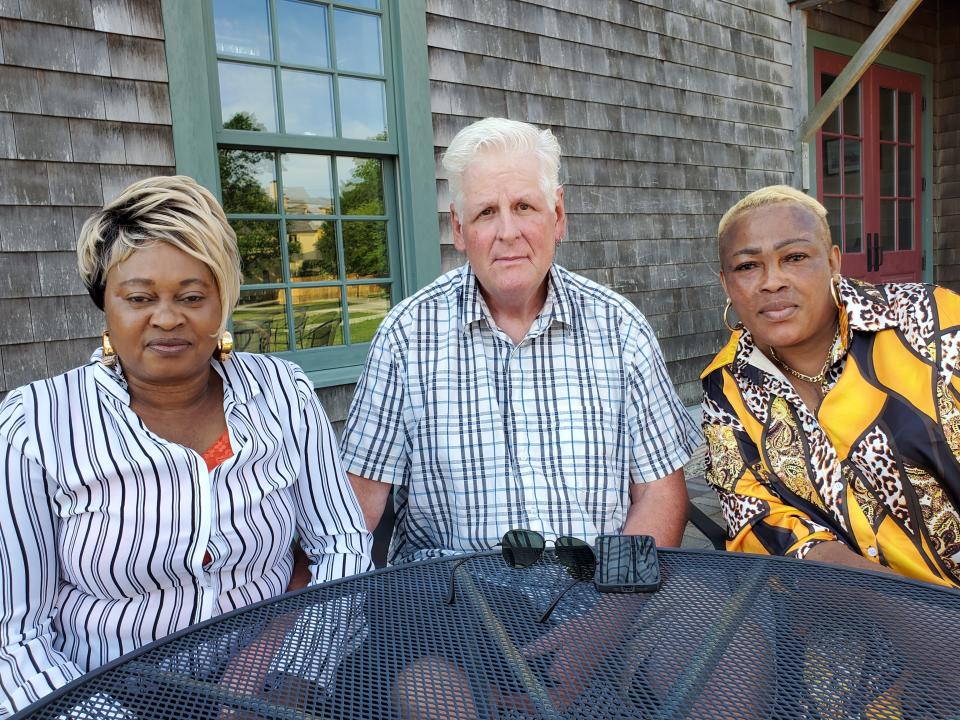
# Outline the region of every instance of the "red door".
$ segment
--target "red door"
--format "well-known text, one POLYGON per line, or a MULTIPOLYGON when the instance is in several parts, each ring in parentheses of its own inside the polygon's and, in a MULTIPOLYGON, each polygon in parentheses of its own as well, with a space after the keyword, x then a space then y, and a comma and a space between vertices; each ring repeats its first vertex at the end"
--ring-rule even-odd
MULTIPOLYGON (((833 240, 843 250, 843 272, 847 275, 875 282, 919 281, 922 277, 921 206, 921 80, 919 75, 874 65, 861 78, 817 134, 818 172, 818 197, 826 207, 833 240)), ((818 99, 829 87, 850 58, 818 50, 815 55, 815 92, 818 99)))

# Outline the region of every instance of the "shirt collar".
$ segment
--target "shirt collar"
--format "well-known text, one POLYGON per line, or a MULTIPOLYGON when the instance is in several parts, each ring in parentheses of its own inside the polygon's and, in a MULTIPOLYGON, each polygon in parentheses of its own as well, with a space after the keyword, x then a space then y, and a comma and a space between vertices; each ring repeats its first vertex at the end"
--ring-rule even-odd
MULTIPOLYGON (((493 318, 483 297, 475 274, 467 262, 461 269, 460 310, 460 326, 462 332, 474 322, 485 320, 493 326, 493 318)), ((552 263, 548 275, 548 294, 539 316, 553 315, 549 320, 569 324, 572 316, 569 294, 558 265, 552 263)))
MULTIPOLYGON (((840 327, 839 340, 832 350, 831 365, 844 355, 851 341, 853 331, 876 332, 897 326, 897 317, 894 309, 887 301, 881 290, 872 284, 859 280, 841 277, 839 282, 840 312, 840 327)), ((735 375, 745 375, 748 366, 761 369, 769 374, 782 377, 781 372, 771 373, 770 368, 777 369, 757 348, 748 330, 743 328, 733 332, 727 344, 702 373, 701 379, 720 367, 729 366, 735 375)))

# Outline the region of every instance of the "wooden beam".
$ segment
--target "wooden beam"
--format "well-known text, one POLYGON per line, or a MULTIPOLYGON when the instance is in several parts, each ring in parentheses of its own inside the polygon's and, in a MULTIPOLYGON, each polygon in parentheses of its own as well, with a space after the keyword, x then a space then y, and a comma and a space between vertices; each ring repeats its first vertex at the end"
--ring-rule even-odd
MULTIPOLYGON (((807 32, 806 13, 801 9, 791 6, 792 90, 791 95, 794 127, 800 127, 805 119, 804 114, 808 104, 807 32)), ((793 172, 793 185, 799 189, 806 190, 810 187, 809 168, 809 151, 806 143, 796 142, 794 149, 793 172)))
POLYGON ((914 11, 923 0, 899 0, 883 18, 847 64, 798 129, 798 143, 807 143, 835 109, 914 11))
POLYGON ((804 10, 818 7, 833 1, 834 0, 793 0, 790 4, 790 9, 804 10))

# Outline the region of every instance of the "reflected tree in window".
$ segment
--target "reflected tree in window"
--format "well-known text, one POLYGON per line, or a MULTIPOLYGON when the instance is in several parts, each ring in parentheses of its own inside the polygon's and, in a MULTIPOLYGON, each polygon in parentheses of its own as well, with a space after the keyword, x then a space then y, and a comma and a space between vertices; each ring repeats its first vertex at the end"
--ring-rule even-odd
MULTIPOLYGON (((348 277, 384 277, 389 274, 386 229, 385 222, 355 222, 344 220, 344 259, 348 277)), ((382 216, 384 212, 382 164, 378 158, 354 159, 351 176, 345 183, 341 167, 341 184, 340 189, 341 211, 344 216, 382 216)))

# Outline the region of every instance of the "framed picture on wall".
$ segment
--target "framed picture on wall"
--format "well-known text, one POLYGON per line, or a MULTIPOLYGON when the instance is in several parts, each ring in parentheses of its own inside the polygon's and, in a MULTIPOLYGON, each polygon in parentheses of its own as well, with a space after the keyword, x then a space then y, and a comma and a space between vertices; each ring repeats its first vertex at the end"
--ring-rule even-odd
POLYGON ((840 146, 841 140, 838 138, 823 139, 825 161, 824 174, 830 176, 839 174, 841 157, 840 146))

